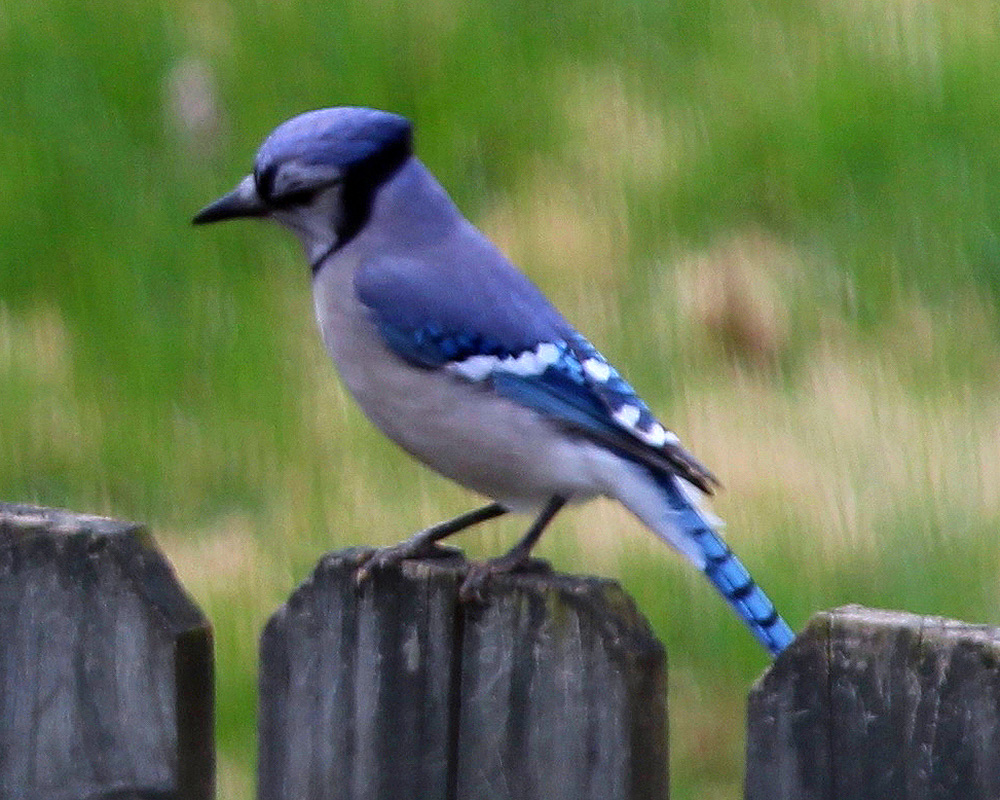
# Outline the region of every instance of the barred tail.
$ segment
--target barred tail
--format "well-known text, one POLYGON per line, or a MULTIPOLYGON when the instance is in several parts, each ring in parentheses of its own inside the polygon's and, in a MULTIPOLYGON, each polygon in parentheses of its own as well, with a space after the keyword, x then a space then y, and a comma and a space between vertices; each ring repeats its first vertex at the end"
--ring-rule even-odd
POLYGON ((637 491, 619 493, 619 499, 657 534, 697 565, 771 655, 777 655, 793 641, 794 633, 777 611, 773 603, 751 577, 748 571, 715 530, 720 521, 699 504, 695 489, 675 475, 645 473, 654 479, 645 485, 655 484, 655 492, 637 491))
POLYGON ((773 603, 756 583, 743 564, 715 531, 717 522, 710 513, 700 507, 694 492, 675 476, 657 476, 674 516, 673 525, 695 545, 695 551, 700 557, 696 562, 714 586, 769 652, 773 655, 779 654, 794 639, 794 633, 777 611, 773 603))
POLYGON ((764 646, 773 655, 778 655, 794 639, 794 634, 768 597, 752 578, 746 568, 720 537, 711 529, 704 527, 690 532, 706 556, 703 570, 707 577, 764 646))

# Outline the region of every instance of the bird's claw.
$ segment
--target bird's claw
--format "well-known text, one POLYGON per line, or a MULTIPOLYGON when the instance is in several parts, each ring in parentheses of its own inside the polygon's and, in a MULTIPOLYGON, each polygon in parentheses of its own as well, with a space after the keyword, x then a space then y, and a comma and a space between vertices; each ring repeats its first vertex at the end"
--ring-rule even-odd
POLYGON ((488 562, 471 564, 459 589, 459 598, 462 603, 471 603, 482 604, 484 599, 482 592, 489 580, 491 573, 488 562))
MULTIPOLYGON (((409 539, 399 543, 379 548, 373 551, 361 561, 354 574, 355 587, 359 589, 369 580, 374 572, 395 566, 408 559, 446 558, 463 555, 459 549, 417 539, 409 539)), ((483 593, 493 575, 510 573, 518 571, 547 573, 552 571, 548 561, 510 553, 504 556, 471 564, 459 588, 459 600, 464 603, 482 603, 485 599, 483 593)))
POLYGON ((406 540, 397 544, 378 548, 365 558, 357 568, 354 574, 355 587, 360 588, 369 579, 374 571, 380 570, 400 564, 404 560, 415 559, 452 557, 461 555, 461 551, 456 548, 443 546, 437 544, 411 540, 406 540))
POLYGON ((493 575, 506 574, 514 572, 535 572, 546 573, 551 572, 551 565, 544 559, 502 556, 488 561, 475 563, 470 566, 459 589, 459 600, 464 603, 475 603, 480 604, 484 602, 483 592, 493 575))

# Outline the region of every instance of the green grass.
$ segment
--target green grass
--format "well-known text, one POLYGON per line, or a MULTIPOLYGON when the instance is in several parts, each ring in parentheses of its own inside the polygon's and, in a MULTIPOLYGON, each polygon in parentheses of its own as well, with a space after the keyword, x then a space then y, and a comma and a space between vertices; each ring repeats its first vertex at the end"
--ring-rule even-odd
MULTIPOLYGON (((0 15, 0 465, 0 497, 146 520, 216 627, 221 797, 244 796, 253 785, 255 634, 323 550, 347 544, 388 541, 470 505, 472 498, 414 467, 371 429, 339 386, 313 331, 307 270, 288 236, 260 225, 193 230, 189 216, 245 173, 261 138, 282 119, 306 108, 351 103, 391 108, 416 120, 419 153, 460 203, 614 360, 728 487, 717 503, 734 546, 797 628, 815 611, 850 602, 996 622, 1000 507, 1000 136, 1000 30, 992 2, 705 0, 532 3, 349 2, 81 4, 11 1, 0 15)), ((618 575, 670 649, 673 796, 679 799, 739 796, 743 698, 767 660, 700 578, 613 507, 597 504, 565 515, 541 547, 563 570, 618 575)), ((465 539, 475 554, 495 553, 518 534, 517 523, 501 522, 465 539)))

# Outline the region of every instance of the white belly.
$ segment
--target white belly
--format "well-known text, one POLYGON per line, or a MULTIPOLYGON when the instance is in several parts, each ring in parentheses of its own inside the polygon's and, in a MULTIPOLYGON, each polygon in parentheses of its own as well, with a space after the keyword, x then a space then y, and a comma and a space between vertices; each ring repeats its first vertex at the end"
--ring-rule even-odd
POLYGON ((609 462, 618 458, 591 443, 563 435, 537 413, 495 394, 487 385, 468 383, 457 375, 409 366, 384 346, 365 308, 353 297, 353 286, 341 284, 343 273, 327 267, 317 276, 314 296, 317 316, 324 342, 347 387, 368 417, 390 438, 422 462, 460 484, 519 510, 539 507, 555 494, 578 500, 605 493, 609 462))

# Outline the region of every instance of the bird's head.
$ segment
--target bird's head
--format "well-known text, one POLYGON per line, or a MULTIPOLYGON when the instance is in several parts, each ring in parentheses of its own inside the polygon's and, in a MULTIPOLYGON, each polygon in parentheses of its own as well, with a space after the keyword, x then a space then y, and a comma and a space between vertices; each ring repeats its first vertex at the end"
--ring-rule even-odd
POLYGON ((253 172, 245 177, 233 190, 201 210, 192 220, 196 225, 238 218, 270 218, 282 223, 299 237, 314 268, 330 253, 350 240, 366 222, 377 189, 412 155, 412 133, 410 123, 400 115, 365 108, 339 107, 306 112, 283 123, 270 134, 258 151, 253 172))

